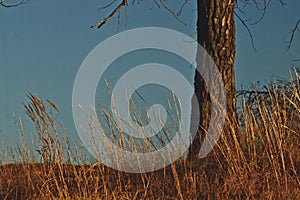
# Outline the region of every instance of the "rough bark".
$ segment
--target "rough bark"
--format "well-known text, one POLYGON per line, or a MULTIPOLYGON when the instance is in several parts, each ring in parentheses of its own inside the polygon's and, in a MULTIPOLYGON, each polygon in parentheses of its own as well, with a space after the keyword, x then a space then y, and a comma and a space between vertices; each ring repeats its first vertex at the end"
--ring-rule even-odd
MULTIPOLYGON (((221 74, 223 79, 226 92, 227 104, 227 119, 223 130, 228 134, 229 128, 233 124, 237 125, 236 102, 235 80, 234 75, 234 63, 236 51, 235 40, 235 31, 234 12, 235 0, 197 0, 198 11, 197 30, 197 39, 199 44, 210 54, 221 74)), ((189 149, 189 153, 188 155, 189 159, 193 159, 197 158, 200 149, 201 143, 209 124, 211 111, 209 93, 205 82, 199 73, 196 73, 194 79, 195 93, 198 99, 200 115, 198 133, 189 149)), ((197 55, 197 64, 200 64, 201 60, 199 53, 197 55)), ((196 112, 194 108, 191 112, 196 112)))

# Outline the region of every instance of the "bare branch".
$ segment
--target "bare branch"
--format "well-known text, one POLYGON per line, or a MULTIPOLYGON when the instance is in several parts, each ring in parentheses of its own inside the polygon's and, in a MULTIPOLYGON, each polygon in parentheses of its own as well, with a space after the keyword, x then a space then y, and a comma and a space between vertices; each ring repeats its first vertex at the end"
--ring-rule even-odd
POLYGON ((251 25, 255 25, 259 23, 264 17, 266 13, 267 9, 267 8, 269 5, 271 1, 272 0, 267 1, 269 2, 267 4, 266 0, 263 0, 263 8, 260 8, 258 4, 259 3, 255 1, 255 4, 258 10, 262 10, 262 13, 258 20, 256 22, 249 24, 251 25))
POLYGON ((184 0, 184 2, 181 6, 180 10, 177 12, 177 16, 180 16, 181 15, 183 10, 185 6, 188 2, 190 0, 184 0))
POLYGON ((19 6, 28 2, 30 0, 21 0, 17 3, 13 4, 6 4, 5 0, 1 0, 0 5, 6 8, 11 8, 19 6))
POLYGON ((171 8, 169 7, 168 6, 165 2, 164 0, 160 0, 160 2, 165 9, 173 15, 176 19, 178 21, 186 26, 188 25, 184 22, 184 21, 179 18, 177 14, 173 12, 171 8))
POLYGON ((156 1, 158 0, 153 0, 155 4, 159 9, 160 7, 160 6, 158 2, 156 1))
MULTIPOLYGON (((250 24, 251 25, 255 25, 262 21, 266 13, 268 7, 269 7, 272 0, 239 0, 235 0, 236 2, 236 7, 242 14, 246 14, 245 13, 243 9, 249 6, 251 6, 251 3, 255 6, 258 11, 262 11, 262 12, 259 17, 256 21, 250 24), (243 3, 243 8, 237 3, 239 2, 243 3)), ((285 6, 287 4, 282 0, 276 0, 283 6, 285 6)))
POLYGON ((108 8, 116 2, 118 0, 114 0, 112 1, 108 4, 107 5, 102 7, 98 9, 99 11, 104 9, 108 8))
POLYGON ((234 11, 235 16, 236 16, 246 29, 250 37, 253 49, 256 51, 257 51, 255 46, 254 39, 252 33, 245 20, 243 19, 234 11))
MULTIPOLYGON (((113 17, 116 15, 118 15, 118 24, 120 24, 120 12, 121 8, 125 7, 126 18, 127 20, 127 13, 126 8, 128 5, 128 0, 122 0, 122 2, 105 18, 101 21, 97 23, 92 25, 91 28, 96 28, 94 27, 100 28, 108 21, 113 17)), ((166 4, 165 0, 153 0, 154 4, 159 8, 162 6, 163 7, 176 18, 176 20, 185 25, 186 26, 187 24, 182 20, 179 17, 181 14, 185 5, 187 4, 189 0, 184 0, 183 4, 181 6, 180 10, 176 13, 166 4)), ((112 0, 111 2, 106 5, 98 9, 98 10, 102 11, 100 10, 106 9, 110 7, 114 4, 115 4, 117 0, 112 0)), ((139 4, 141 0, 133 0, 132 3, 133 5, 136 1, 139 4)))
POLYGON ((287 49, 283 52, 285 53, 289 51, 291 47, 294 40, 294 39, 296 32, 299 32, 300 20, 300 18, 296 23, 293 29, 292 30, 289 41, 288 42, 287 49))
MULTIPOLYGON (((112 12, 110 15, 101 21, 91 26, 91 28, 98 27, 96 28, 100 28, 103 25, 109 20, 117 13, 119 13, 120 9, 123 7, 127 7, 128 5, 128 4, 127 0, 123 0, 112 12)), ((107 7, 111 6, 109 5, 107 6, 105 7, 107 7)))
POLYGON ((243 14, 245 14, 244 9, 243 11, 239 4, 239 1, 236 1, 236 7, 239 11, 240 12, 243 14))

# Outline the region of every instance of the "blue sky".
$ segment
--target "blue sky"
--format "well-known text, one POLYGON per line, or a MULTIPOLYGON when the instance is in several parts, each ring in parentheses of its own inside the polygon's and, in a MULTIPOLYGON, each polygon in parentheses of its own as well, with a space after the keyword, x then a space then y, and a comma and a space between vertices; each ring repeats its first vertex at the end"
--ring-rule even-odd
MULTIPOLYGON (((12 114, 14 112, 22 117, 26 134, 33 132, 34 128, 25 115, 21 102, 27 102, 26 93, 30 92, 42 98, 49 98, 57 104, 61 111, 60 115, 73 142, 78 143, 78 137, 74 128, 71 109, 72 97, 72 90, 74 79, 82 61, 93 48, 102 41, 118 32, 133 28, 151 26, 170 28, 192 36, 195 32, 196 15, 195 8, 195 2, 191 0, 185 8, 181 17, 186 22, 187 26, 181 24, 163 8, 155 8, 150 0, 127 7, 128 20, 126 22, 123 10, 121 17, 121 24, 118 25, 116 17, 104 25, 100 30, 88 28, 94 23, 102 19, 109 11, 100 12, 96 9, 102 6, 101 1, 75 1, 67 0, 41 1, 31 0, 27 4, 17 8, 11 9, 0 8, 0 89, 1 93, 0 104, 0 138, 3 137, 6 144, 14 144, 18 137, 12 114)), ((288 40, 290 31, 299 17, 300 0, 287 1, 287 5, 283 7, 276 0, 271 3, 263 20, 258 24, 250 27, 253 34, 257 51, 252 49, 249 35, 239 21, 236 21, 237 37, 237 54, 235 70, 236 74, 236 84, 238 89, 241 85, 247 86, 252 82, 259 81, 263 82, 271 79, 273 74, 288 79, 289 71, 294 64, 299 66, 299 63, 292 63, 293 59, 300 57, 297 47, 300 41, 298 36, 294 42, 293 47, 288 53, 283 54, 286 46, 284 42, 288 40)), ((253 22, 258 18, 257 11, 251 7, 246 9, 247 13, 244 18, 251 17, 253 22)), ((172 9, 179 9, 179 4, 173 4, 172 9)))

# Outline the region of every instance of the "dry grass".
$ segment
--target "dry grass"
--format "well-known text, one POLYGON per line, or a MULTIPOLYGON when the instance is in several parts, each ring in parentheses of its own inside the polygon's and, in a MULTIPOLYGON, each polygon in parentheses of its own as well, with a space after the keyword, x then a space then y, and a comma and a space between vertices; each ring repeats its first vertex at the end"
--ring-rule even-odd
POLYGON ((72 154, 66 139, 63 146, 58 138, 58 133, 53 116, 49 110, 58 111, 54 103, 48 100, 48 111, 44 102, 33 95, 29 94, 30 103, 25 105, 26 111, 36 126, 39 137, 40 145, 38 152, 44 162, 37 162, 30 156, 31 154, 24 143, 17 151, 2 151, 2 161, 9 156, 19 158, 13 163, 0 165, 0 199, 115 199, 300 199, 300 89, 299 76, 296 71, 292 80, 283 84, 276 83, 268 87, 262 92, 253 92, 249 93, 240 110, 240 114, 242 125, 239 133, 233 132, 224 133, 213 151, 205 159, 189 161, 182 159, 165 168, 155 172, 139 174, 130 174, 114 170, 99 164, 83 164, 84 161, 78 162, 79 154, 72 154))

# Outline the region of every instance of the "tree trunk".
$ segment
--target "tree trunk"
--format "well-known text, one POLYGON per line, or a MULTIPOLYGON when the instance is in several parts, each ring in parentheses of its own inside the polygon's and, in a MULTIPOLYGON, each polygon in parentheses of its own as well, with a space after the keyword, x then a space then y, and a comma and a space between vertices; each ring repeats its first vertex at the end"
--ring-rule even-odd
MULTIPOLYGON (((235 0, 197 0, 198 19, 197 22, 197 39, 199 44, 210 54, 222 76, 226 93, 227 107, 227 116, 224 128, 225 134, 229 134, 229 126, 237 125, 236 102, 235 80, 234 75, 234 63, 236 50, 235 41, 235 31, 234 12, 235 0)), ((208 90, 204 80, 199 73, 196 72, 194 80, 195 93, 198 99, 199 105, 200 117, 199 121, 198 132, 194 139, 189 149, 188 159, 193 159, 198 158, 198 156, 203 136, 205 136, 205 132, 208 128, 209 124, 211 111, 210 104, 210 99, 208 90)), ((201 60, 198 50, 197 57, 197 64, 200 64, 201 60)), ((194 107, 191 112, 197 112, 194 107)))

